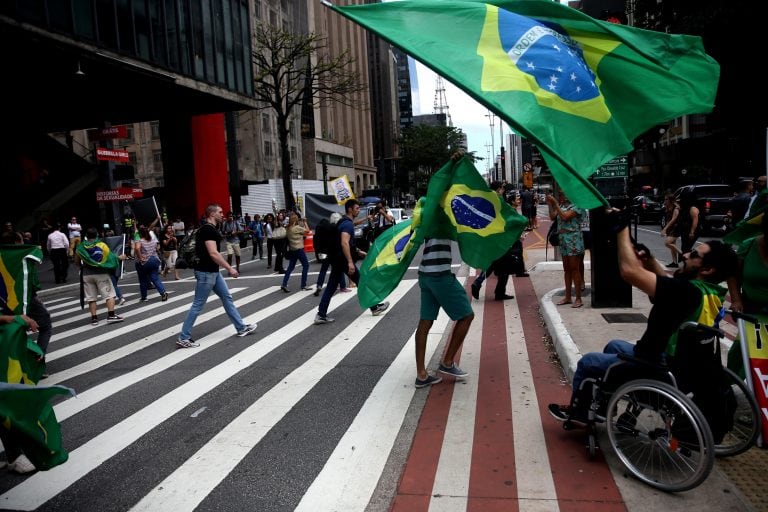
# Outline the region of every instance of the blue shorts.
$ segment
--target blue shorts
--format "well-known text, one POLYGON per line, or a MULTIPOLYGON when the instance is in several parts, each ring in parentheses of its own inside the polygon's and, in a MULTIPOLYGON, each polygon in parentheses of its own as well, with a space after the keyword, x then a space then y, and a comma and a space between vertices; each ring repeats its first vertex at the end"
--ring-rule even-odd
POLYGON ((421 301, 420 320, 436 321, 441 306, 452 320, 459 320, 474 313, 468 299, 466 291, 452 273, 434 276, 419 275, 419 284, 421 291, 421 301))

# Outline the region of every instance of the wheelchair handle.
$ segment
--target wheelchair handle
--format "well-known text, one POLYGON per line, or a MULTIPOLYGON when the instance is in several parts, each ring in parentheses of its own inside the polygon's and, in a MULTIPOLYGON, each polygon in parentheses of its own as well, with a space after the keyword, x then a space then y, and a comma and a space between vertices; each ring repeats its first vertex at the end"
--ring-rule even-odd
POLYGON ((737 319, 742 319, 749 323, 758 324, 760 320, 756 316, 741 312, 733 310, 727 310, 726 313, 730 314, 733 318, 737 319))
POLYGON ((719 338, 725 338, 725 333, 721 329, 695 322, 689 321, 682 324, 679 329, 681 330, 688 331, 690 330, 708 333, 719 338))

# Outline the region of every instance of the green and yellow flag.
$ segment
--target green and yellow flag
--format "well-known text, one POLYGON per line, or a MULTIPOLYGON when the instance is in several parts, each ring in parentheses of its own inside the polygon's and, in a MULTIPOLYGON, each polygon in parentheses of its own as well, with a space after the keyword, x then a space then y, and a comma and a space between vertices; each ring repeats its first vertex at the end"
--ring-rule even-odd
POLYGON ((361 277, 358 289, 358 299, 362 307, 370 307, 382 301, 398 284, 407 270, 424 238, 447 238, 457 241, 462 260, 472 267, 487 269, 494 261, 503 256, 520 236, 527 223, 526 219, 520 215, 495 192, 490 189, 466 156, 455 162, 451 161, 440 169, 430 180, 427 196, 419 200, 411 219, 398 224, 382 233, 375 241, 360 268, 361 277))
POLYGON ((764 209, 758 211, 750 217, 738 223, 735 229, 723 237, 723 242, 729 244, 736 245, 740 245, 757 236, 762 233, 761 226, 766 210, 764 209))
POLYGON ((0 310, 5 314, 26 314, 32 295, 39 287, 37 271, 37 265, 41 263, 43 255, 40 246, 15 244, 13 245, 0 245, 0 310))
POLYGON ((116 254, 112 251, 107 243, 99 239, 92 241, 88 240, 81 242, 77 247, 76 251, 78 255, 84 263, 90 266, 114 271, 119 266, 119 260, 116 254))
POLYGON ((705 53, 700 37, 659 33, 596 20, 583 13, 549 0, 405 0, 401 1, 332 7, 335 11, 379 35, 445 77, 507 122, 515 131, 536 143, 558 183, 575 204, 586 209, 608 204, 586 180, 600 165, 633 149, 633 139, 654 126, 682 115, 712 111, 719 75, 719 65, 705 53))

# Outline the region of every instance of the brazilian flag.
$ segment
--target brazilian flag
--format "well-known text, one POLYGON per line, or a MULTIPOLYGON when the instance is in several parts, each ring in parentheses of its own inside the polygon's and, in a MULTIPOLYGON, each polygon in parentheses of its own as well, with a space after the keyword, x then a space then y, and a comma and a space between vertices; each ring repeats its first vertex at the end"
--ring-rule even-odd
POLYGON ((754 214, 750 217, 738 223, 735 229, 723 237, 723 242, 734 245, 741 245, 745 242, 761 234, 762 233, 761 226, 766 209, 763 209, 754 214))
POLYGON ((440 169, 430 180, 422 214, 421 227, 417 230, 415 242, 420 244, 424 238, 449 238, 457 241, 462 260, 474 268, 488 269, 494 261, 503 256, 519 238, 527 224, 527 220, 508 204, 496 192, 491 190, 466 156, 455 162, 451 161, 440 169))
POLYGON ((113 271, 119 266, 119 260, 116 254, 111 250, 109 245, 100 239, 94 240, 87 240, 78 244, 76 251, 83 263, 93 267, 101 268, 113 271))
POLYGON ((654 32, 593 19, 582 12, 549 0, 405 0, 401 1, 332 7, 336 11, 380 36, 434 70, 501 117, 516 132, 536 143, 554 176, 574 204, 586 209, 608 204, 587 180, 602 164, 633 149, 633 140, 648 129, 684 114, 711 112, 719 78, 719 65, 705 53, 700 37, 654 32))
POLYGON ((13 245, 0 245, 0 308, 4 314, 26 314, 29 303, 34 292, 39 289, 39 284, 37 272, 37 265, 41 263, 43 255, 40 246, 17 244, 13 245))

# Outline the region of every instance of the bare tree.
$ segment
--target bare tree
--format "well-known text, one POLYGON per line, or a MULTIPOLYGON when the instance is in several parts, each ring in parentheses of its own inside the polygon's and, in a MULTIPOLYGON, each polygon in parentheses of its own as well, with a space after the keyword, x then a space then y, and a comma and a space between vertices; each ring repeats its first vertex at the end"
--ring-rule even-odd
POLYGON ((358 93, 367 90, 367 85, 361 82, 359 74, 350 66, 354 61, 347 49, 338 55, 330 55, 326 37, 312 33, 306 34, 295 34, 261 22, 256 28, 256 42, 253 54, 254 69, 255 96, 275 112, 277 120, 283 187, 287 208, 291 209, 295 206, 291 180, 292 167, 290 161, 288 138, 289 120, 292 111, 295 107, 304 105, 321 106, 333 102, 354 106, 361 106, 358 93))

